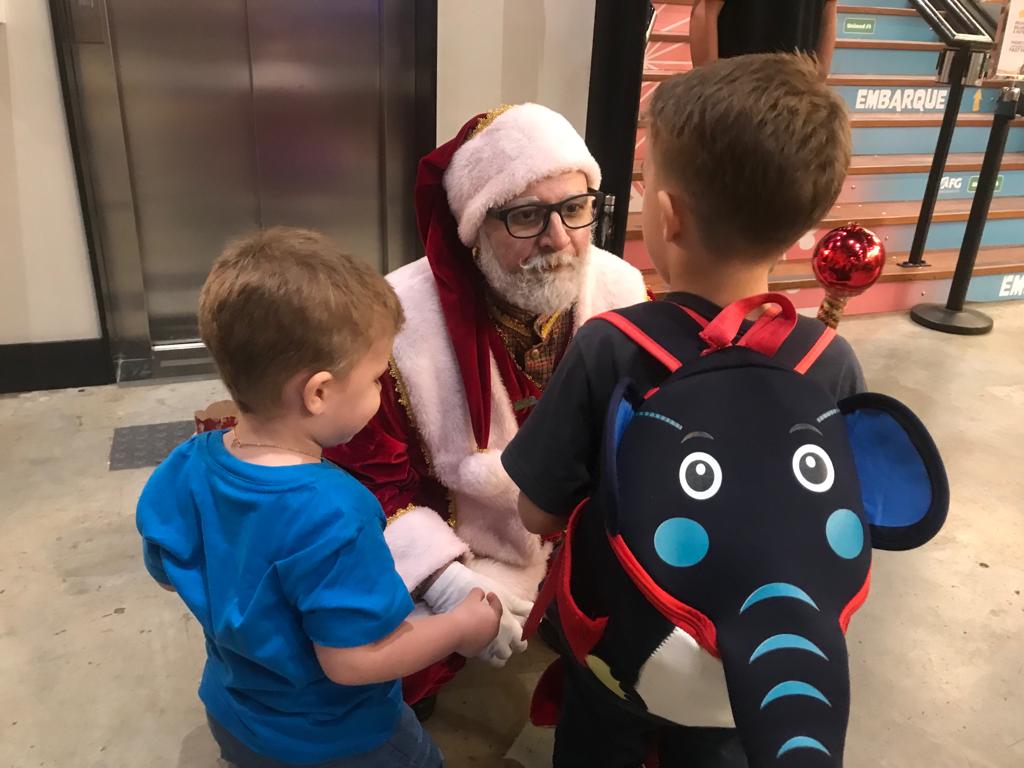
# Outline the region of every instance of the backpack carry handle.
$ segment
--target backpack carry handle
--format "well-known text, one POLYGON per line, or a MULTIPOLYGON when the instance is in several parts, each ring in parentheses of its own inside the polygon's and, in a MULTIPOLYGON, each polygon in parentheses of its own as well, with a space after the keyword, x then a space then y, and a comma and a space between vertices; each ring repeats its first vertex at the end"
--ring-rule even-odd
POLYGON ((747 347, 770 357, 774 356, 796 326, 798 314, 789 298, 779 293, 770 292, 745 298, 728 305, 713 319, 699 335, 709 346, 703 351, 702 356, 734 345, 738 333, 747 315, 755 309, 766 304, 770 306, 747 331, 739 341, 738 346, 747 347))

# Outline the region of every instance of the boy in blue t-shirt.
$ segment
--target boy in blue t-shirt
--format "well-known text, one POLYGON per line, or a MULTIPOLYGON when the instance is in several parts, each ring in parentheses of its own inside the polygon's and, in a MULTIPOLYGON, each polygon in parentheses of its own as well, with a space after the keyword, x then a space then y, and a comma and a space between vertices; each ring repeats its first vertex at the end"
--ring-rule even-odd
POLYGON ((241 413, 235 429, 199 434, 177 448, 150 478, 139 500, 137 518, 147 570, 163 587, 177 592, 203 627, 208 658, 198 691, 223 758, 241 768, 393 766, 442 766, 441 754, 401 699, 400 679, 456 652, 473 657, 497 635, 501 610, 498 599, 477 589, 448 614, 409 619, 413 605, 384 541, 385 518, 376 499, 348 473, 321 459, 322 447, 346 442, 366 424, 379 407, 379 382, 404 316, 397 298, 384 279, 315 232, 277 227, 232 244, 215 263, 202 291, 199 313, 201 335, 241 413))

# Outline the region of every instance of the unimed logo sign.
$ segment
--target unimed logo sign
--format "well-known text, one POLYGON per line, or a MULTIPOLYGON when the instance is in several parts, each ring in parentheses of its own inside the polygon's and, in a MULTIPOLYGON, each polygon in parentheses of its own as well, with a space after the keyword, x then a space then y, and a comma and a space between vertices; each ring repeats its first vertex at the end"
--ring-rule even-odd
POLYGON ((848 34, 871 35, 875 34, 875 26, 876 22, 875 18, 869 17, 849 17, 844 20, 843 31, 848 34))

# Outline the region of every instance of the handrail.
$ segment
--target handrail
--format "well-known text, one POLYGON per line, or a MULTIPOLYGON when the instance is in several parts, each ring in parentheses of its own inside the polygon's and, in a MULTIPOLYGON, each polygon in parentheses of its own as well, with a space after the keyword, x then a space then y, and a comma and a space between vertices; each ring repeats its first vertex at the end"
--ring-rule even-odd
POLYGON ((1024 99, 1022 95, 1022 83, 1004 87, 997 102, 991 129, 955 270, 945 305, 926 303, 913 307, 910 314, 914 321, 928 328, 949 333, 972 335, 987 333, 993 326, 992 318, 977 310, 964 307, 990 207, 997 183, 1011 123, 1018 118, 1024 118, 1024 99))
POLYGON ((998 22, 983 6, 978 0, 951 0, 961 7, 956 12, 969 16, 972 21, 977 24, 994 40, 998 29, 998 22))
POLYGON ((936 143, 933 162, 930 170, 908 259, 900 263, 900 267, 913 268, 927 266, 924 257, 926 243, 958 116, 966 80, 977 80, 991 51, 995 46, 995 29, 986 13, 975 0, 910 0, 913 7, 937 34, 946 47, 939 59, 937 80, 950 83, 946 107, 936 143), (987 24, 981 21, 982 16, 988 20, 987 24))
POLYGON ((979 16, 986 13, 971 0, 910 0, 911 4, 938 35, 944 44, 953 48, 967 48, 971 50, 991 50, 994 46, 994 28, 990 29, 980 21, 979 16))

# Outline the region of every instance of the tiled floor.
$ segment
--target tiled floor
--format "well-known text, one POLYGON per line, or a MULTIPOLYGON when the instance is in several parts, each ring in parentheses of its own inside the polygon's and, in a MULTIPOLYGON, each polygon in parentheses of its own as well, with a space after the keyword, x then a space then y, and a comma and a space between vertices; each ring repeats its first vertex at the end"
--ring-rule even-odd
MULTIPOLYGON (((194 381, 30 394, 0 399, 0 599, 0 767, 153 768, 215 765, 214 752, 195 693, 203 657, 202 638, 193 619, 174 597, 153 586, 142 568, 133 517, 135 500, 150 470, 106 471, 114 427, 191 419, 192 411, 224 395, 216 381, 194 381)), ((872 387, 903 399, 926 421, 945 455, 952 483, 953 507, 945 531, 923 551, 876 554, 872 596, 849 630, 854 699, 846 765, 850 768, 983 768, 1018 768, 1024 764, 1024 411, 1024 304, 989 305, 997 330, 982 338, 951 337, 919 329, 901 315, 851 318, 841 328, 859 352, 872 387)), ((501 671, 473 664, 444 695, 429 725, 453 767, 550 765, 551 734, 524 725, 531 687, 551 655, 536 647, 501 671)))

